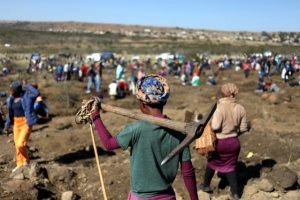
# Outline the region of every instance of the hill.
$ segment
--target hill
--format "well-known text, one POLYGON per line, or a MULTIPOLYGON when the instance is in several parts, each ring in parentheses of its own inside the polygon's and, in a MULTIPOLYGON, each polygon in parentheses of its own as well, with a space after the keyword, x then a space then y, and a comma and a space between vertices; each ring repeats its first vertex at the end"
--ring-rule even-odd
POLYGON ((74 22, 37 22, 15 21, 0 21, 0 53, 11 53, 40 52, 55 53, 59 51, 64 51, 82 53, 88 53, 102 51, 112 51, 118 53, 129 52, 135 54, 144 54, 159 53, 168 51, 173 52, 179 52, 187 54, 195 54, 195 52, 208 52, 212 54, 237 53, 243 52, 246 53, 261 52, 271 50, 275 52, 290 53, 298 51, 299 45, 299 33, 286 33, 282 32, 278 33, 256 32, 237 32, 210 30, 204 30, 188 29, 177 27, 163 27, 132 25, 94 23, 74 22), (9 49, 3 45, 8 43, 12 45, 9 49))

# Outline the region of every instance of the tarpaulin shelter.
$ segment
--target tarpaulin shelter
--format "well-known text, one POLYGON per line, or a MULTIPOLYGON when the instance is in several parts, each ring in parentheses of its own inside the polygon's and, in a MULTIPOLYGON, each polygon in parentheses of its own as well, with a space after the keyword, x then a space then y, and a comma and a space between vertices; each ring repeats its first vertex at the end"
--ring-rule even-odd
POLYGON ((101 58, 107 59, 111 58, 115 58, 114 57, 113 53, 109 52, 104 52, 101 56, 101 58))
POLYGON ((31 54, 31 59, 38 60, 40 59, 40 54, 31 54))

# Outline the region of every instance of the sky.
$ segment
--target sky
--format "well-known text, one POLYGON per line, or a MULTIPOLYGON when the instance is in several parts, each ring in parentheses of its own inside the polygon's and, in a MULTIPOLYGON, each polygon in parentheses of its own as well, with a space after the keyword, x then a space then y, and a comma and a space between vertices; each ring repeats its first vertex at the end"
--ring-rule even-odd
POLYGON ((41 0, 1 0, 0 5, 0 20, 39 21, 67 21, 82 22, 105 23, 171 27, 190 28, 208 30, 243 31, 251 31, 260 32, 264 31, 271 32, 277 31, 288 32, 300 32, 300 0, 199 0, 108 0, 41 0))

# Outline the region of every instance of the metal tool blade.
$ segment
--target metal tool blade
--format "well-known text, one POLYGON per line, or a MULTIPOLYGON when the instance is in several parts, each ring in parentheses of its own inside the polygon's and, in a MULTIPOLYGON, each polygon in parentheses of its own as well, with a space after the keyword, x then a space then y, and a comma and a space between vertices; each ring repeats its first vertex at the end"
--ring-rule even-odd
POLYGON ((186 126, 188 129, 186 138, 170 153, 164 159, 161 163, 161 165, 165 164, 181 152, 186 147, 193 142, 193 141, 201 136, 205 127, 209 121, 216 109, 217 105, 215 102, 208 112, 201 121, 197 123, 191 122, 193 123, 189 123, 191 127, 186 126))

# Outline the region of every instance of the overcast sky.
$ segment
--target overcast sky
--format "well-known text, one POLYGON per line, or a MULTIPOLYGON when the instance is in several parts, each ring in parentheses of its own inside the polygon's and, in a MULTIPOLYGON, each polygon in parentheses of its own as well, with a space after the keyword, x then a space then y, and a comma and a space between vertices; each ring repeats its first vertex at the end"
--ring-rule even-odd
POLYGON ((300 0, 209 0, 147 0, 84 0, 74 0, 70 1, 64 0, 54 0, 48 1, 38 0, 0 0, 0 20, 40 21, 66 21, 89 22, 140 25, 161 26, 203 29, 237 31, 267 31, 300 32, 300 0))

